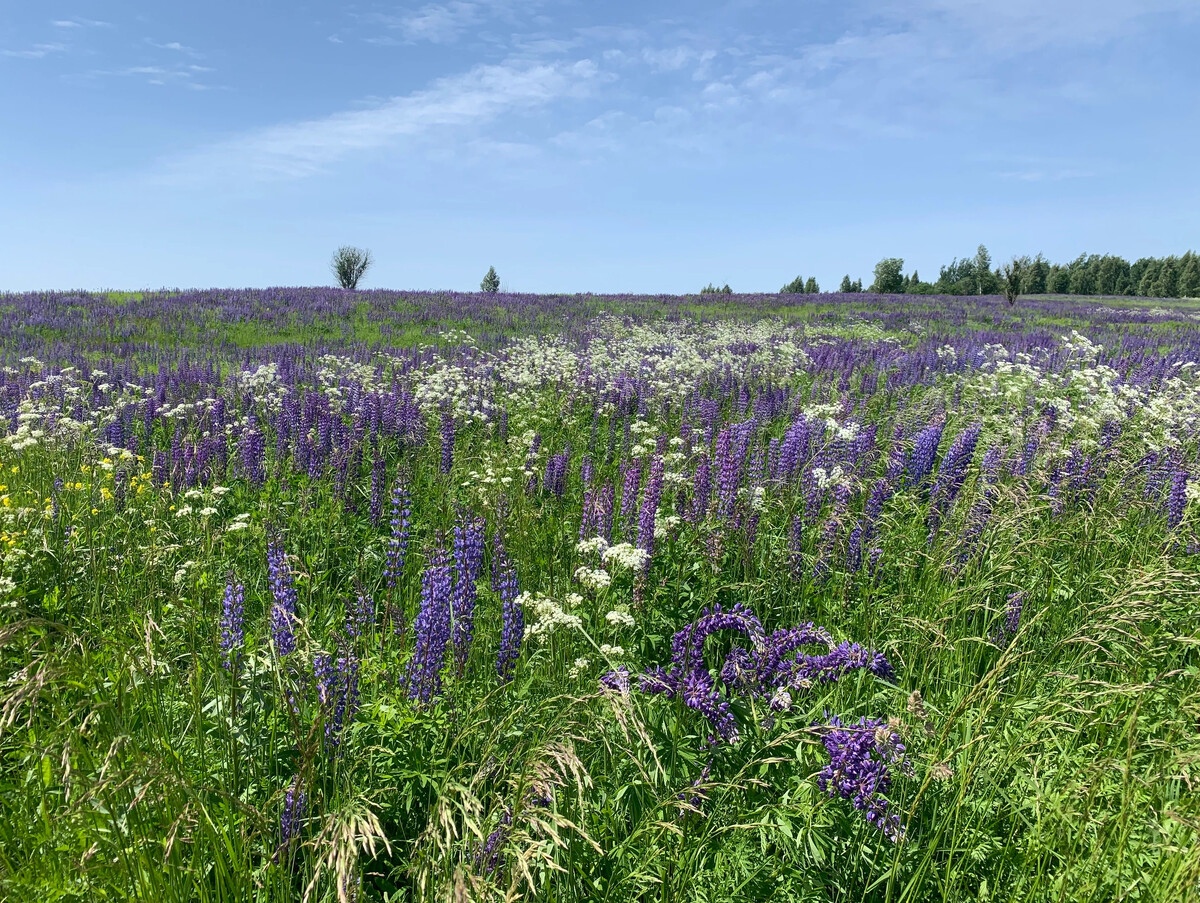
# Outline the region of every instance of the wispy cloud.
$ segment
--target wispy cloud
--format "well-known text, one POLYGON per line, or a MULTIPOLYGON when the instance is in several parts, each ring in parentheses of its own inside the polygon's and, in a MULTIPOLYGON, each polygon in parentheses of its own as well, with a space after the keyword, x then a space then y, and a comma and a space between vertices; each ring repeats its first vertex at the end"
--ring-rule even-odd
POLYGON ((472 29, 496 21, 515 23, 529 17, 542 3, 538 0, 441 0, 424 4, 418 8, 398 13, 373 14, 362 17, 364 21, 384 26, 387 30, 398 32, 401 38, 388 40, 386 36, 375 35, 364 40, 376 44, 428 42, 438 44, 447 44, 455 42, 472 29))
POLYGON ((508 63, 478 66, 462 74, 437 80, 426 89, 393 98, 369 108, 339 112, 323 118, 269 127, 225 141, 166 163, 156 178, 173 183, 193 184, 234 177, 267 180, 298 178, 312 175, 353 154, 389 146, 401 140, 444 129, 463 128, 493 120, 504 114, 537 109, 564 98, 585 96, 603 76, 594 63, 586 59, 570 63, 548 64, 508 63))
POLYGON ((16 50, 8 49, 0 50, 0 56, 28 59, 39 59, 53 54, 66 52, 68 49, 66 45, 59 43, 41 43, 33 45, 30 49, 16 50))
POLYGON ((147 44, 158 49, 173 51, 195 58, 203 58, 203 55, 193 48, 184 45, 179 42, 158 43, 151 39, 146 39, 147 44))
POLYGON ((112 24, 108 22, 83 18, 71 18, 73 19, 52 20, 50 24, 55 27, 60 28, 70 28, 101 27, 105 28, 112 27, 112 24))

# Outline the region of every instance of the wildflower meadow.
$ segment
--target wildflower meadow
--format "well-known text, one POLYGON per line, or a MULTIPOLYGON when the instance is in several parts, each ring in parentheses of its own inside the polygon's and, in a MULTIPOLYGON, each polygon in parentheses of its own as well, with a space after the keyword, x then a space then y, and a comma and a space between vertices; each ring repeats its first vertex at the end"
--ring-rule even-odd
POLYGON ((847 295, 556 296, 274 289, 251 291, 0 295, 0 898, 19 900, 274 901, 1193 901, 1200 898, 1200 447, 1200 303, 1174 300, 847 295))

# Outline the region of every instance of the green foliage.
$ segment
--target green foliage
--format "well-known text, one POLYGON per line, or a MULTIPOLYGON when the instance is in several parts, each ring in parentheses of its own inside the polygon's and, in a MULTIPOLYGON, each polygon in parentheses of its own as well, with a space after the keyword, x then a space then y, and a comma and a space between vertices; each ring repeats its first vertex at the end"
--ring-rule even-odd
POLYGON ((494 267, 489 267, 489 269, 483 278, 480 285, 481 291, 488 293, 495 293, 499 291, 500 285, 500 280, 494 267))
POLYGON ((342 246, 335 252, 331 261, 331 269, 343 289, 354 290, 365 273, 374 262, 370 251, 348 246, 342 246))
POLYGON ((874 281, 870 288, 871 292, 886 294, 894 294, 903 293, 905 289, 905 280, 902 274, 904 262, 902 258, 884 258, 875 265, 874 272, 874 281))
POLYGON ((712 283, 709 283, 701 289, 700 294, 732 294, 732 289, 728 283, 719 288, 712 283))
POLYGON ((818 282, 814 277, 809 277, 804 284, 804 289, 805 293, 820 293, 820 288, 818 282))
POLYGON ((790 282, 784 285, 780 290, 780 294, 799 294, 805 292, 805 280, 800 274, 790 282))

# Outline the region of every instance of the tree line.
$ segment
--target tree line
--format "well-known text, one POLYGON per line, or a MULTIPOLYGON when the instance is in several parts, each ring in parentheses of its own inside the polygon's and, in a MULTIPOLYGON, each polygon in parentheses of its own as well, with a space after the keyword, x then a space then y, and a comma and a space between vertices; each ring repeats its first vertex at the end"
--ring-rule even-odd
MULTIPOLYGON (((1200 297, 1200 255, 1190 250, 1181 256, 1143 257, 1132 263, 1117 255, 1082 254, 1068 263, 1051 263, 1042 254, 1014 258, 1016 276, 994 266, 988 249, 981 244, 973 256, 955 259, 939 268, 938 278, 931 282, 922 280, 916 270, 905 276, 903 258, 884 258, 874 267, 874 280, 866 290, 879 293, 974 295, 1004 294, 1013 278, 1018 279, 1020 294, 1125 295, 1163 298, 1200 297)), ((798 277, 781 288, 781 293, 812 293, 821 291, 815 279, 798 277)), ((852 281, 847 273, 838 290, 844 293, 863 292, 862 279, 852 281)))

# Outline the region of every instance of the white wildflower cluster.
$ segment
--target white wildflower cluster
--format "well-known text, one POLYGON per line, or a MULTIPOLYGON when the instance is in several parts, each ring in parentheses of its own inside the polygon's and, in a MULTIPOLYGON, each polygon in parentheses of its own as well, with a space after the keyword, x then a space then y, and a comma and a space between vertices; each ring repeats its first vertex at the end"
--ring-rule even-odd
POLYGON ((609 547, 607 542, 602 536, 598 536, 591 538, 582 540, 577 543, 576 548, 576 552, 581 556, 585 556, 595 554, 601 554, 609 547))
POLYGON ((261 408, 267 411, 278 411, 282 406, 282 400, 288 393, 288 388, 284 386, 280 377, 278 363, 270 362, 258 366, 255 370, 242 370, 235 380, 237 388, 241 391, 250 394, 261 408))
POLYGON ((250 526, 250 519, 251 515, 248 513, 242 513, 235 516, 225 529, 227 533, 232 533, 244 530, 250 526))
POLYGON ((574 576, 585 588, 598 592, 608 588, 611 583, 611 576, 604 568, 590 568, 586 566, 580 566, 575 572, 574 576))
POLYGON ((600 652, 609 659, 622 657, 626 654, 624 648, 618 645, 605 644, 601 644, 599 648, 600 652))
POLYGON ((812 469, 811 474, 819 489, 824 490, 832 486, 840 484, 845 479, 845 474, 841 465, 834 465, 832 468, 816 467, 812 469))
MULTIPOLYGON (((664 539, 668 537, 672 531, 679 527, 681 523, 681 518, 676 515, 666 515, 660 510, 656 512, 654 535, 656 539, 664 539)), ((763 492, 760 486, 756 491, 760 494, 763 492)))
POLYGON ((582 597, 577 594, 570 594, 561 602, 540 593, 531 593, 527 591, 521 593, 516 601, 526 613, 527 619, 524 635, 526 639, 546 639, 560 628, 575 629, 582 629, 582 622, 578 615, 571 614, 570 610, 582 602, 582 597))
POLYGON ((602 559, 605 564, 613 564, 636 573, 644 570, 649 560, 649 554, 643 549, 634 546, 628 543, 619 543, 606 548, 602 554, 602 559))
POLYGON ((625 610, 615 609, 608 612, 605 617, 606 621, 614 626, 633 627, 635 623, 634 617, 625 610))
POLYGON ((585 657, 580 657, 575 659, 569 671, 569 678, 576 679, 582 675, 589 667, 591 663, 589 659, 585 657))
POLYGON ((324 392, 334 398, 340 397, 341 392, 337 387, 341 384, 354 384, 369 392, 383 390, 385 386, 380 378, 378 369, 375 365, 359 362, 347 357, 331 354, 321 355, 317 362, 317 378, 324 392))

